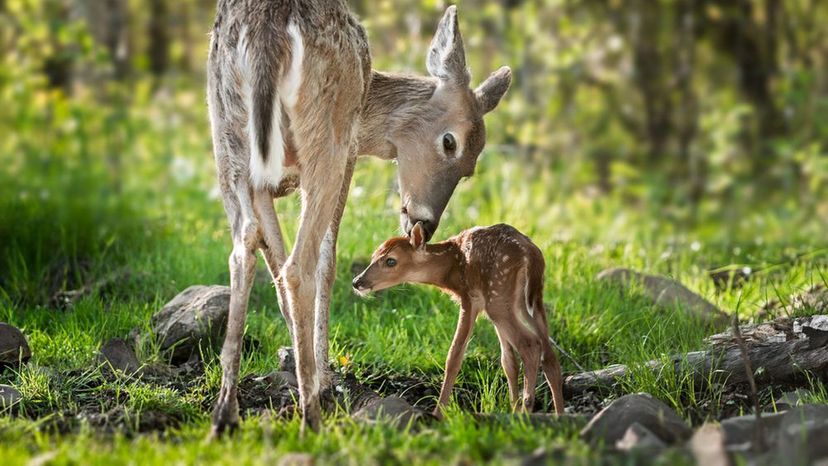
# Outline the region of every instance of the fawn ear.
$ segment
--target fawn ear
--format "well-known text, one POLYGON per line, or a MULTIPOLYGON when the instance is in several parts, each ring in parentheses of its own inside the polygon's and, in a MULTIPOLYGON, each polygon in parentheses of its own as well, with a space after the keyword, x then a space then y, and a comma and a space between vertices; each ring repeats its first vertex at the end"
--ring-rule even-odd
POLYGON ((474 91, 475 96, 481 106, 483 113, 488 113, 496 107, 503 96, 510 87, 511 79, 511 71, 509 67, 503 66, 492 74, 482 83, 474 91))
POLYGON ((422 249, 425 244, 425 234, 422 227, 421 223, 417 222, 412 229, 410 233, 409 241, 412 247, 416 250, 422 249))
POLYGON ((456 6, 448 7, 438 25, 427 56, 427 68, 430 74, 444 82, 452 83, 462 86, 467 86, 470 79, 469 73, 466 67, 465 53, 462 39, 459 29, 456 6))

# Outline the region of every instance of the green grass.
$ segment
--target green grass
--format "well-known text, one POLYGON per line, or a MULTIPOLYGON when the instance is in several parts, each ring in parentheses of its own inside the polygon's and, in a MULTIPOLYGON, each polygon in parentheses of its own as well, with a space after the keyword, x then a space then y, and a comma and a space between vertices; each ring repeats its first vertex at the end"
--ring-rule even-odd
MULTIPOLYGON (((277 420, 252 415, 233 439, 205 445, 210 406, 219 389, 220 369, 216 355, 207 350, 205 375, 180 386, 107 376, 95 362, 99 345, 113 337, 126 337, 133 328, 147 329, 150 316, 177 293, 192 284, 226 284, 229 237, 221 205, 215 194, 205 114, 194 93, 180 92, 173 103, 147 101, 113 123, 84 104, 55 97, 50 105, 62 109, 47 121, 13 120, 14 138, 0 156, 12 161, 0 182, 0 319, 22 328, 29 340, 34 357, 20 372, 3 372, 0 382, 17 386, 25 397, 16 415, 0 414, 0 456, 7 465, 49 460, 54 464, 151 464, 184 463, 269 464, 287 452, 309 452, 323 464, 467 464, 488 461, 509 464, 541 447, 554 453, 552 460, 580 464, 632 459, 606 458, 577 438, 577 428, 570 425, 537 429, 521 422, 481 424, 470 419, 469 411, 502 412, 509 410, 496 337, 490 322, 478 320, 455 391, 456 399, 445 422, 401 433, 386 425, 362 426, 337 413, 326 419, 324 434, 299 437, 299 419, 277 420), (51 292, 114 276, 114 282, 65 311, 50 305, 51 292), (121 423, 113 430, 96 428, 96 420, 74 418, 80 408, 92 406, 101 414, 116 411, 121 423), (144 420, 158 412, 174 420, 176 426, 161 433, 138 433, 144 420), (114 172, 105 154, 114 146, 121 151, 114 172)), ((749 319, 767 299, 785 300, 807 287, 828 282, 828 260, 823 221, 791 206, 745 206, 727 219, 715 216, 714 199, 700 206, 700 221, 679 223, 672 207, 628 202, 618 195, 596 196, 573 188, 565 167, 541 171, 492 147, 482 157, 475 177, 458 186, 435 241, 472 226, 508 222, 528 234, 542 249, 547 261, 545 296, 552 335, 583 366, 592 370, 612 363, 635 364, 700 348, 711 329, 702 328, 677 309, 654 309, 636 291, 625 293, 596 281, 594 276, 605 267, 624 266, 675 277, 722 308, 749 319), (723 266, 749 266, 758 271, 744 286, 717 292, 706 271, 723 266)), ((393 165, 368 159, 360 161, 338 243, 338 268, 331 319, 331 359, 348 356, 348 370, 365 379, 388 375, 417 378, 437 389, 458 313, 455 303, 434 289, 405 285, 364 300, 350 292, 351 263, 367 258, 376 245, 398 231, 393 165)), ((268 373, 278 367, 277 349, 290 342, 265 270, 261 263, 247 319, 247 335, 259 345, 244 354, 241 375, 268 373)), ((722 410, 718 389, 694 390, 687 380, 637 369, 623 385, 624 392, 650 391, 694 423, 716 418, 722 410)), ((293 197, 276 202, 287 236, 295 233, 299 202, 293 197)), ((141 362, 152 364, 166 361, 155 347, 139 347, 141 362)), ((824 385, 813 380, 814 401, 827 402, 824 385)), ((675 452, 657 461, 670 464, 687 459, 675 452)), ((572 359, 562 358, 565 373, 578 370, 572 359)), ((538 385, 538 395, 549 404, 545 385, 538 385)))

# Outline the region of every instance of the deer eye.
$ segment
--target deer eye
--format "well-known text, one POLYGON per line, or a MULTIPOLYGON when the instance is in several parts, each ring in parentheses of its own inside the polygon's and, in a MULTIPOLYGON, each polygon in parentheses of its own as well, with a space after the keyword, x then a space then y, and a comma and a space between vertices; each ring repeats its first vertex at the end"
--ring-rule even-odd
POLYGON ((457 144, 454 135, 450 133, 446 133, 443 137, 443 144, 444 150, 448 153, 452 153, 456 150, 457 144))
POLYGON ((387 258, 385 261, 386 266, 391 267, 393 267, 397 265, 397 260, 393 258, 387 258))

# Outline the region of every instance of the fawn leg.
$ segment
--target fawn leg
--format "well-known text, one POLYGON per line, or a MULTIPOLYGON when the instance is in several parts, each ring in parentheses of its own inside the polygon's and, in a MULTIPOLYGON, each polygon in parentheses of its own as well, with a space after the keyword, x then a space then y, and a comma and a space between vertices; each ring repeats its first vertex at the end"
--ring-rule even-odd
POLYGON ((433 413, 438 418, 442 418, 442 408, 447 405, 457 376, 463 360, 464 354, 471 332, 474 322, 475 312, 472 308, 468 298, 463 298, 458 323, 446 362, 444 380, 442 385, 438 404, 433 413))
POLYGON ((562 375, 560 363, 547 337, 541 341, 543 348, 542 364, 544 374, 552 394, 556 414, 560 415, 564 413, 564 403, 562 391, 562 375))
POLYGON ((512 347, 503 332, 499 327, 495 326, 496 333, 501 347, 501 363, 507 379, 510 399, 510 404, 513 411, 517 408, 519 393, 518 381, 519 369, 512 347))

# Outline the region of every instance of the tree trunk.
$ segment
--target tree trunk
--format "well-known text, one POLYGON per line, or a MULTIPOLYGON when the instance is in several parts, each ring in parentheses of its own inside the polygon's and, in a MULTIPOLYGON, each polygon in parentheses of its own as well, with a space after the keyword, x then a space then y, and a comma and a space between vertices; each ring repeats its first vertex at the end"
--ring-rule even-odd
MULTIPOLYGON (((756 370, 756 383, 781 382, 791 381, 809 372, 824 378, 828 369, 828 314, 791 319, 786 317, 762 324, 740 326, 741 332, 746 344, 749 361, 756 370)), ((732 385, 748 382, 739 347, 734 340, 730 331, 708 337, 709 349, 672 357, 668 363, 658 360, 645 362, 642 367, 665 376, 691 377, 697 386, 704 386, 710 383, 732 385)), ((588 391, 611 391, 617 383, 634 373, 625 365, 614 365, 603 369, 575 374, 565 378, 564 389, 568 395, 579 394, 588 391)))
MULTIPOLYGON (((149 4, 150 15, 147 33, 149 37, 149 47, 148 54, 150 70, 154 76, 158 77, 163 75, 167 71, 169 64, 169 49, 170 41, 168 8, 166 0, 150 0, 149 4)), ((186 32, 186 23, 182 26, 186 32)))

